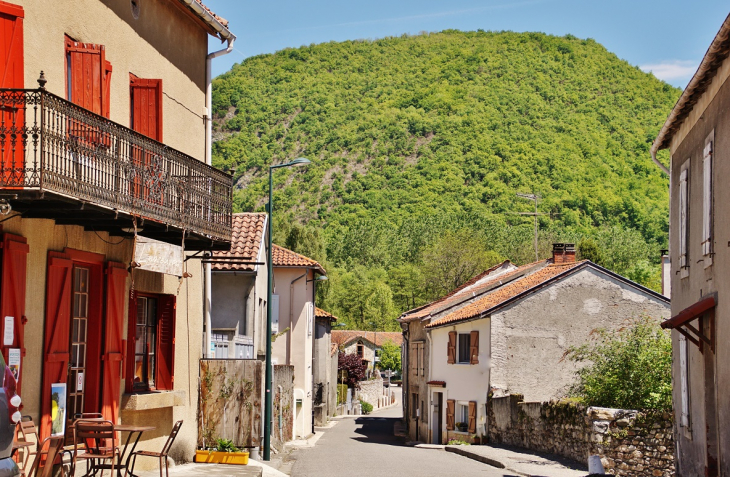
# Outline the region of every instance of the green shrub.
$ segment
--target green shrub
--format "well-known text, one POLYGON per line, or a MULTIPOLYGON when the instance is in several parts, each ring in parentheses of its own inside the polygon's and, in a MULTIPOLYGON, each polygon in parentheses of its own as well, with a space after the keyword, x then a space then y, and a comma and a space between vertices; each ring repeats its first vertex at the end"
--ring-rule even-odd
POLYGON ((361 400, 360 401, 362 412, 364 414, 368 414, 373 411, 373 406, 369 403, 365 401, 361 400))
POLYGON ((345 384, 338 384, 337 387, 338 400, 338 404, 342 404, 346 402, 347 400, 347 392, 348 386, 345 384))
POLYGON ((232 440, 219 438, 216 441, 216 451, 223 452, 239 452, 239 449, 233 444, 232 440))
POLYGON ((447 445, 469 445, 471 444, 462 440, 456 439, 452 439, 447 442, 447 445))

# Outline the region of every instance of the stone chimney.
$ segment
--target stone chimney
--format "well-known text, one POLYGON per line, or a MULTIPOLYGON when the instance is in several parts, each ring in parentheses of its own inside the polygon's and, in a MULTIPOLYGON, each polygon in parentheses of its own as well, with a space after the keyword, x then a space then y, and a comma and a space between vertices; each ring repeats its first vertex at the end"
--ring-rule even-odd
POLYGON ((569 243, 553 243, 553 264, 558 264, 575 263, 576 257, 575 244, 569 243))

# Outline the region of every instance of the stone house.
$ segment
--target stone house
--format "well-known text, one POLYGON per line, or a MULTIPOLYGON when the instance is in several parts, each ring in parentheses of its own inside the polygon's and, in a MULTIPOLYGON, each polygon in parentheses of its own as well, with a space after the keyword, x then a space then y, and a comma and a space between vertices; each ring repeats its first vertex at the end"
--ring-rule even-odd
POLYGON ((316 282, 322 277, 326 276, 326 272, 318 262, 280 246, 273 244, 272 252, 274 289, 272 299, 272 330, 276 338, 272 345, 272 360, 274 364, 294 365, 294 438, 305 438, 313 433, 313 404, 314 400, 313 385, 315 335, 314 331, 315 317, 316 282))
POLYGON ((725 397, 730 391, 730 353, 722 344, 730 334, 730 302, 724 300, 730 278, 730 251, 724 245, 730 235, 730 222, 722 219, 730 217, 729 192, 722 185, 730 170, 730 86, 726 81, 730 75, 730 15, 724 21, 698 68, 661 129, 651 148, 653 159, 659 149, 668 149, 671 156, 669 170, 661 166, 670 176, 670 272, 672 303, 672 318, 661 325, 672 330, 673 350, 673 396, 677 450, 677 476, 709 476, 730 475, 730 410, 725 397))
POLYGON ((232 225, 233 231, 231 248, 226 251, 218 251, 213 254, 211 289, 211 321, 216 358, 243 359, 265 359, 267 288, 268 273, 266 248, 267 232, 267 213, 235 213, 233 217, 232 225))
POLYGON ((313 356, 314 364, 313 378, 314 382, 313 398, 314 414, 314 426, 324 426, 327 422, 328 418, 334 416, 337 404, 337 390, 336 386, 338 366, 337 347, 333 344, 331 339, 332 325, 338 319, 334 315, 315 306, 315 336, 313 356))
MULTIPOLYGON (((115 423, 153 425, 156 430, 143 433, 138 449, 160 451, 175 421, 185 420, 172 453, 176 460, 190 460, 196 446, 198 363, 203 354, 203 272, 199 260, 182 261, 191 253, 230 248, 232 176, 210 166, 210 60, 231 49, 235 38, 224 21, 195 0, 149 0, 131 3, 88 0, 53 2, 14 0, 0 3, 0 22, 5 41, 0 43, 0 62, 4 65, 0 89, 0 211, 3 215, 0 302, 5 318, 0 341, 5 359, 19 366, 19 390, 23 400, 23 413, 32 416, 43 439, 53 432, 67 433, 76 413, 99 413, 115 423), (52 421, 52 394, 65 395, 64 415, 52 421), (208 57, 209 35, 228 42, 228 48, 208 57)), ((141 470, 156 462, 140 462, 141 470)))
POLYGON ((398 346, 402 346, 403 340, 402 333, 394 332, 378 332, 354 330, 332 330, 332 340, 338 347, 338 349, 346 354, 355 354, 368 364, 368 373, 372 373, 375 366, 379 359, 379 352, 384 342, 390 341, 398 346))
MULTIPOLYGON (((491 277, 487 274, 478 284, 460 295, 475 297, 431 316, 425 326, 429 348, 429 373, 418 377, 418 382, 426 381, 429 393, 420 400, 417 414, 428 427, 428 434, 419 433, 420 440, 441 443, 453 438, 464 439, 475 434, 487 435, 489 424, 486 413, 487 398, 490 393, 495 397, 518 393, 527 401, 544 401, 560 396, 574 380, 575 363, 563 359, 566 349, 586 343, 595 329, 617 329, 627 324, 628 320, 645 316, 661 319, 669 315, 669 299, 588 261, 575 261, 574 247, 570 244, 555 244, 552 258, 512 269, 503 265, 507 270, 491 277)), ((413 397, 413 381, 408 384, 409 397, 413 397)))

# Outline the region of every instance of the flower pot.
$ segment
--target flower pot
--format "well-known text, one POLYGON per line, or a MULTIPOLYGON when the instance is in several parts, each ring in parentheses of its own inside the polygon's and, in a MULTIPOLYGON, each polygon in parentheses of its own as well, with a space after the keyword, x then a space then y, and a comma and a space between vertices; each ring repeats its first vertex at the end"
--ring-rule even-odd
POLYGON ((247 465, 249 458, 249 452, 225 452, 202 450, 196 450, 195 462, 200 463, 234 464, 235 465, 247 465))

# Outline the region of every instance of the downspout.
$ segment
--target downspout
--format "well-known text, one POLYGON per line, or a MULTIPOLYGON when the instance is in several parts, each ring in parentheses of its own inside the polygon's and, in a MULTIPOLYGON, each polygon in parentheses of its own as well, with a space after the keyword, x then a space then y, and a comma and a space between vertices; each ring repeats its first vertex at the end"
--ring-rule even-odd
POLYGON ((656 155, 656 151, 653 145, 650 150, 652 160, 665 174, 670 175, 670 173, 669 169, 665 166, 657 159, 656 155))

